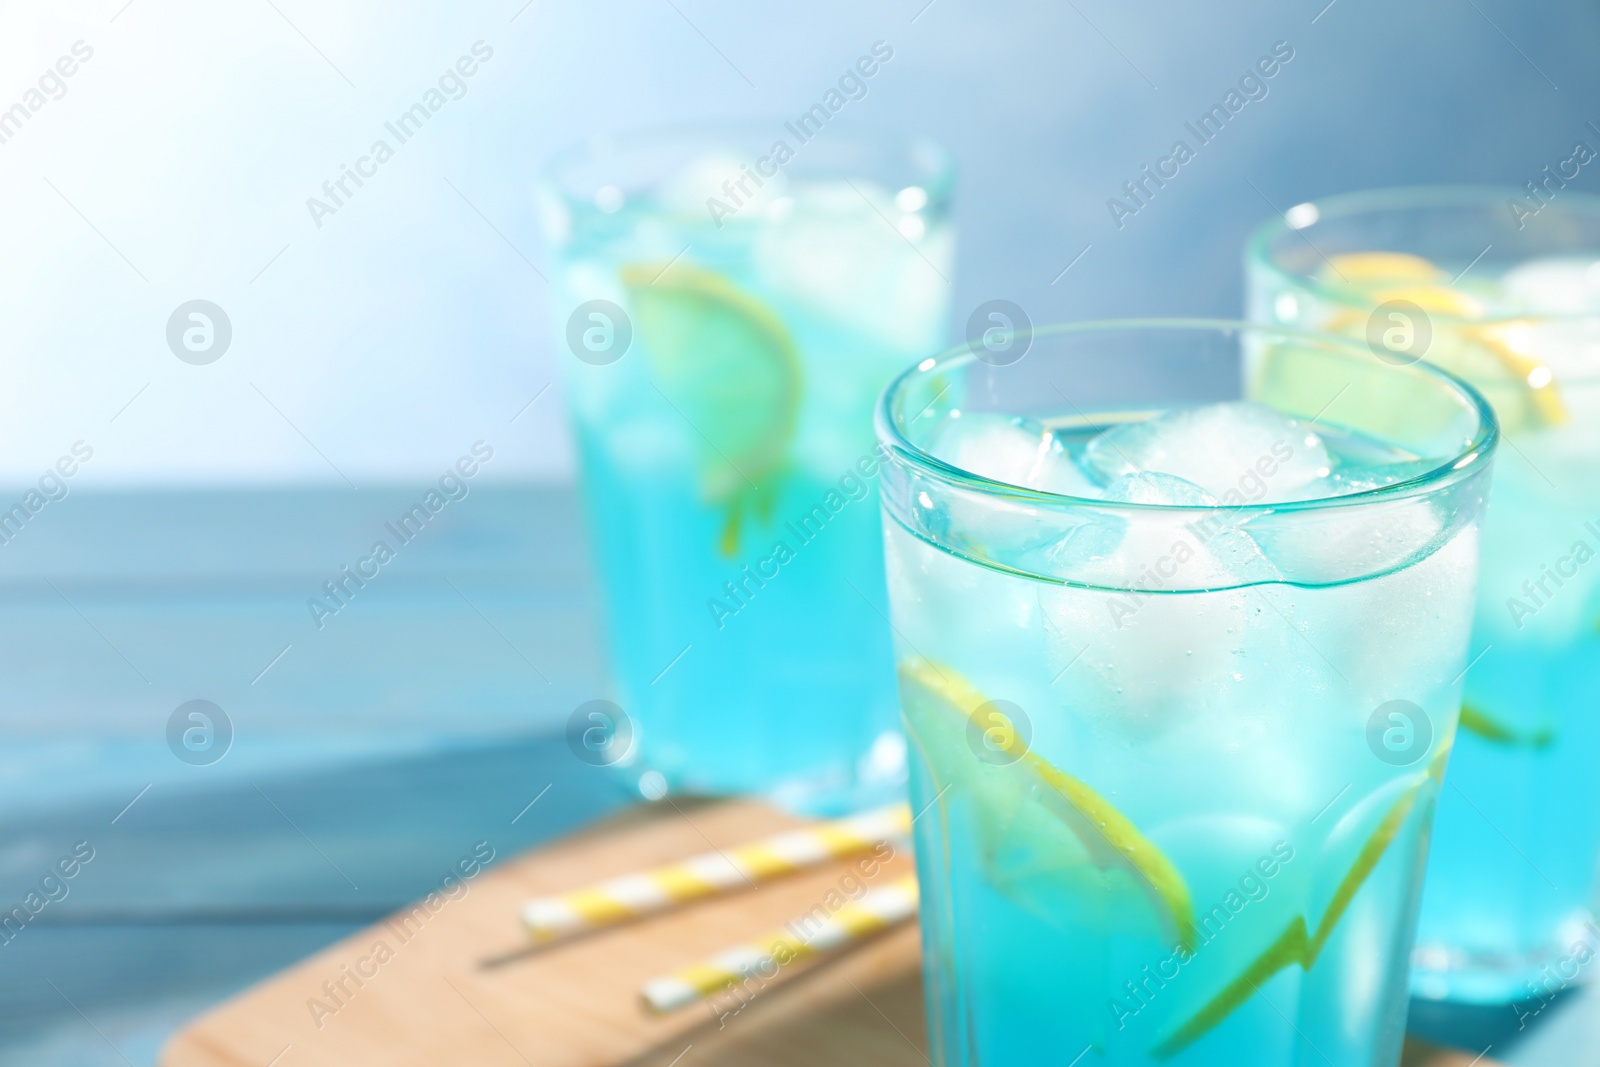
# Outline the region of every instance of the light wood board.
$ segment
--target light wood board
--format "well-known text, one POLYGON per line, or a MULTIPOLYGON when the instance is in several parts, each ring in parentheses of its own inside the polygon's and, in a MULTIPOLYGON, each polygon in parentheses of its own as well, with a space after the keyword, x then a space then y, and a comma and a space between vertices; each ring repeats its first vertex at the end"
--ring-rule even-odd
MULTIPOLYGON (((852 868, 843 863, 536 952, 529 952, 517 918, 522 901, 758 837, 797 823, 753 802, 709 806, 667 805, 636 811, 568 840, 499 864, 401 925, 404 913, 341 941, 214 1009, 176 1034, 162 1054, 161 1067, 429 1067, 452 1064, 558 1067, 775 1067, 848 1064, 927 1067, 915 925, 904 926, 847 953, 817 962, 796 963, 742 1006, 733 998, 659 1017, 642 1008, 637 991, 644 982, 776 927, 815 906, 852 868)), ((1407 1067, 1467 1067, 1472 1057, 1417 1048, 1407 1055, 1407 1067)), ((882 884, 910 870, 909 856, 898 856, 878 869, 870 884, 882 884)))

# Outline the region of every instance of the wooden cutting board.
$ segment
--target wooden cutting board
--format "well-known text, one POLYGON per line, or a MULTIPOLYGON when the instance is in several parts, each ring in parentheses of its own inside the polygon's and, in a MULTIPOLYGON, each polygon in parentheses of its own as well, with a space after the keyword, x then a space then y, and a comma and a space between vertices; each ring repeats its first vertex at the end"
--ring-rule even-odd
MULTIPOLYGON (((904 926, 840 956, 785 967, 786 974, 741 1005, 734 998, 657 1017, 642 1008, 637 991, 644 982, 767 931, 810 909, 851 870, 843 863, 536 952, 529 952, 517 917, 523 901, 797 826, 799 821, 752 802, 695 806, 680 802, 635 810, 567 841, 505 861, 433 900, 435 907, 398 915, 339 942, 207 1013, 174 1036, 162 1054, 161 1067, 426 1067, 468 1063, 490 1067, 798 1067, 843 1064, 927 1067, 915 925, 904 926)), ((1407 1051, 1407 1067, 1468 1067, 1472 1057, 1416 1047, 1407 1051)), ((883 884, 910 870, 909 856, 898 856, 881 867, 870 884, 883 884)))

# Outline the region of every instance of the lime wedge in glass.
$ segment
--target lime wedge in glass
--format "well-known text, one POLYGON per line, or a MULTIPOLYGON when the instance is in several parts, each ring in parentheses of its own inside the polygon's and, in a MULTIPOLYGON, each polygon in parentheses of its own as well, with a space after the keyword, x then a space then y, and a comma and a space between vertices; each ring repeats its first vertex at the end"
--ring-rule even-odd
POLYGON ((718 549, 730 556, 737 552, 746 516, 769 518, 796 426, 801 384, 800 358, 787 330, 773 310, 717 273, 685 264, 640 263, 621 267, 621 276, 656 387, 691 425, 700 443, 699 481, 704 499, 727 510, 718 549))

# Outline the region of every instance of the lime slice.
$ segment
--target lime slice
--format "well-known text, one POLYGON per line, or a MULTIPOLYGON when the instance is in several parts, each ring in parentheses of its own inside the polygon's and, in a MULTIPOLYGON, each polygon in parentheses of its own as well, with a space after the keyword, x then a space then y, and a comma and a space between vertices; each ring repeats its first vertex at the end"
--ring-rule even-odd
POLYGON ((1554 743, 1556 736, 1553 727, 1545 726, 1533 730, 1523 729, 1504 723, 1478 708, 1463 703, 1461 708, 1459 724, 1462 730, 1491 743, 1508 747, 1519 747, 1544 748, 1554 743))
POLYGON ((1185 949, 1193 946, 1196 934, 1189 890, 1177 867, 1125 816, 1094 789, 1030 751, 1010 723, 981 692, 948 666, 913 657, 899 664, 902 696, 915 743, 920 745, 940 789, 952 787, 968 791, 987 826, 984 845, 998 889, 1031 875, 1070 880, 1088 869, 1125 874, 1140 889, 1185 949), (985 731, 994 748, 1015 760, 1002 766, 986 763, 965 747, 969 723, 985 731), (1032 869, 1019 872, 1003 861, 1007 849, 1024 842, 1030 847, 1032 869))
POLYGON ((802 373, 797 351, 783 323, 771 309, 718 274, 690 265, 646 263, 622 266, 620 273, 653 376, 661 392, 691 425, 701 442, 699 479, 705 500, 728 509, 719 547, 726 556, 737 552, 744 515, 769 518, 777 492, 777 483, 795 432, 802 373))
POLYGON ((1280 971, 1294 964, 1309 972, 1346 910, 1404 825, 1422 795, 1425 786, 1441 782, 1450 745, 1441 745, 1417 780, 1389 808, 1363 844, 1349 870, 1344 875, 1314 929, 1309 927, 1305 915, 1294 916, 1279 936, 1196 1013, 1168 1033, 1150 1050, 1157 1059, 1170 1059, 1214 1028, 1280 971))

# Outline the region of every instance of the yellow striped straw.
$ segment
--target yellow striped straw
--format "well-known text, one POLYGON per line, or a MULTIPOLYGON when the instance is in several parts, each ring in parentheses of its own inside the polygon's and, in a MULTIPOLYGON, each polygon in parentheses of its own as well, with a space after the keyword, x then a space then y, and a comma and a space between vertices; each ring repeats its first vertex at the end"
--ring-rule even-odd
POLYGON ((914 874, 867 893, 856 902, 848 903, 826 918, 801 917, 757 940, 734 947, 705 962, 647 982, 641 991, 646 1004, 657 1013, 669 1012, 711 996, 752 976, 772 977, 784 965, 800 958, 818 955, 857 942, 914 916, 918 905, 918 886, 914 874))
POLYGON ((523 921, 537 944, 635 919, 692 901, 782 877, 836 859, 871 850, 878 842, 907 837, 912 819, 907 804, 899 804, 772 836, 736 848, 704 854, 674 864, 600 883, 596 886, 556 896, 534 899, 524 906, 523 921))

